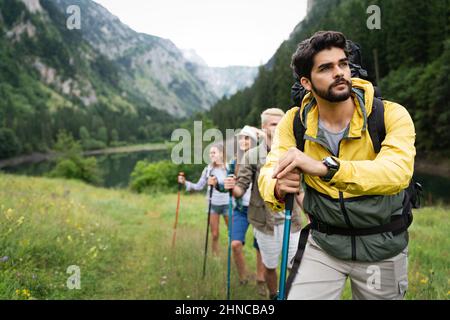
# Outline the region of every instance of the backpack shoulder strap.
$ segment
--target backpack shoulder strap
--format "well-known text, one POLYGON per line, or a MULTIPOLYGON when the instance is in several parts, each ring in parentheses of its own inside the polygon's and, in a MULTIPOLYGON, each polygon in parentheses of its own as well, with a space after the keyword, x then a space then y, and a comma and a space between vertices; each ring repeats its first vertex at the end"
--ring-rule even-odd
POLYGON ((384 118, 384 105, 382 100, 378 97, 374 97, 372 111, 368 118, 368 129, 372 142, 375 153, 379 153, 381 148, 381 143, 385 140, 386 132, 384 118))
POLYGON ((297 111, 295 114, 293 125, 294 134, 296 141, 296 145, 299 150, 303 152, 305 143, 304 136, 306 130, 301 121, 300 116, 300 109, 299 107, 297 111))

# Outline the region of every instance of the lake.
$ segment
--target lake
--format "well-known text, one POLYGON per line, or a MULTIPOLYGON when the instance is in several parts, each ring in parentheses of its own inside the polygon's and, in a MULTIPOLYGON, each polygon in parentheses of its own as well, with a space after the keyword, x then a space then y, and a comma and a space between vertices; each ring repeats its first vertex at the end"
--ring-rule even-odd
MULTIPOLYGON (((98 165, 102 172, 103 176, 103 187, 112 188, 125 188, 129 186, 130 176, 137 162, 143 160, 153 162, 170 159, 170 150, 153 150, 151 151, 144 151, 125 153, 121 153, 93 156, 97 159, 98 165)), ((56 164, 54 161, 43 161, 35 163, 28 163, 22 164, 12 167, 6 167, 0 170, 9 173, 36 176, 42 176, 52 170, 56 164)))
MULTIPOLYGON (((103 186, 109 188, 127 188, 130 180, 130 175, 138 161, 145 160, 152 162, 170 159, 170 150, 158 150, 111 154, 95 156, 103 173, 103 186)), ((440 203, 450 205, 450 178, 438 176, 421 172, 415 172, 415 179, 422 184, 424 191, 422 201, 424 205, 435 205, 440 203)), ((41 176, 53 169, 55 162, 51 161, 41 161, 43 162, 23 164, 13 167, 6 167, 1 170, 8 173, 36 176, 41 176)))

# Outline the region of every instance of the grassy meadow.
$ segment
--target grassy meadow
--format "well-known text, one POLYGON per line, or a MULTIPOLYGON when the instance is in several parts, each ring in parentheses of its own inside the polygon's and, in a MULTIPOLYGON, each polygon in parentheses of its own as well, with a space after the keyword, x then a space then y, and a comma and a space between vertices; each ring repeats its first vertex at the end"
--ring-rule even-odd
MULTIPOLYGON (((60 179, 35 178, 0 174, 0 299, 226 299, 227 253, 227 240, 225 223, 221 220, 220 231, 221 253, 219 257, 208 256, 206 277, 202 280, 202 270, 206 224, 206 201, 204 193, 182 195, 175 248, 171 247, 177 197, 177 193, 148 195, 132 193, 126 190, 112 190, 93 187, 80 182, 60 179), (81 289, 68 289, 67 282, 71 274, 66 271, 71 264, 80 267, 81 289)), ((415 220, 410 230, 409 288, 406 299, 448 299, 450 295, 450 282, 448 250, 450 246, 449 233, 449 209, 435 207, 422 209, 415 212, 415 220)), ((256 293, 256 285, 252 282, 245 286, 239 286, 236 270, 233 265, 231 288, 232 299, 264 299, 256 293)), ((249 270, 255 273, 255 252, 252 246, 253 235, 250 230, 247 234, 247 243, 244 249, 249 270)), ((351 299, 351 294, 348 286, 344 293, 344 299, 351 299)))

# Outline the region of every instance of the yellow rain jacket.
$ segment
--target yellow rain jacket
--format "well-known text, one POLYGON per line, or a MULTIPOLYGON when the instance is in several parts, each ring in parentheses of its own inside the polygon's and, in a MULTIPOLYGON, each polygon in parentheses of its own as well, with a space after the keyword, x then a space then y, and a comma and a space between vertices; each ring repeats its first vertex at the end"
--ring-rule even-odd
MULTIPOLYGON (((304 175, 303 182, 305 187, 304 212, 330 225, 338 227, 369 228, 388 223, 394 216, 402 213, 404 190, 409 184, 413 173, 415 152, 415 132, 413 122, 407 110, 399 104, 384 100, 384 116, 386 135, 379 153, 375 153, 367 126, 367 119, 371 112, 374 95, 374 89, 371 83, 357 78, 352 78, 352 96, 356 105, 353 116, 340 144, 337 160, 340 164, 340 168, 330 182, 325 182, 319 177, 304 175)), ((365 236, 329 235, 313 230, 312 235, 314 239, 326 252, 341 259, 364 261, 377 261, 391 257, 399 253, 407 246, 408 240, 407 230, 395 236, 390 232, 365 236)), ((271 178, 273 170, 279 159, 289 148, 297 147, 293 129, 293 123, 298 107, 294 107, 288 111, 277 127, 273 143, 265 165, 261 170, 258 182, 261 196, 274 210, 283 210, 284 204, 275 199, 274 192, 276 180, 271 178)), ((304 152, 309 156, 317 160, 321 160, 331 155, 330 148, 318 124, 318 108, 312 95, 308 94, 303 100, 300 112, 302 123, 306 129, 304 137, 305 141, 304 152)))

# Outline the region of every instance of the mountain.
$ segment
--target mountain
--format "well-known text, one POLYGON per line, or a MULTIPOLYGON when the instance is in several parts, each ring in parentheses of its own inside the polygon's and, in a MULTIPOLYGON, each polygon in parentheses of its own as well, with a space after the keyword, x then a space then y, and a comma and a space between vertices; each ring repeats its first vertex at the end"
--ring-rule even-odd
POLYGON ((450 157, 450 81, 448 81, 450 54, 450 8, 448 1, 392 0, 379 1, 361 0, 314 0, 309 3, 307 16, 295 27, 288 40, 283 42, 266 65, 261 67, 253 85, 228 98, 220 99, 209 113, 213 121, 220 129, 241 127, 246 124, 258 125, 260 112, 268 107, 277 106, 285 110, 289 109, 292 104, 290 90, 295 81, 290 67, 291 57, 295 51, 298 43, 320 30, 340 30, 350 39, 360 44, 362 52, 363 65, 367 70, 370 77, 374 80, 376 72, 375 61, 378 61, 379 86, 384 98, 400 103, 408 109, 415 123, 417 151, 423 155, 450 157), (368 30, 367 22, 371 15, 366 12, 369 5, 379 5, 381 12, 381 29, 368 30))
POLYGON ((75 4, 79 6, 83 16, 83 23, 86 27, 82 29, 83 38, 87 40, 89 44, 113 61, 120 65, 124 72, 119 76, 127 86, 134 89, 155 107, 176 116, 184 116, 193 114, 194 112, 207 110, 223 95, 229 95, 244 87, 251 85, 256 76, 257 68, 245 67, 211 68, 206 65, 203 60, 195 54, 195 60, 177 47, 169 40, 155 36, 136 32, 124 24, 115 16, 102 6, 91 0, 55 0, 55 2, 62 11, 69 6, 75 4))
POLYGON ((52 146, 59 131, 63 129, 80 139, 80 132, 85 132, 84 137, 98 147, 121 141, 130 142, 160 140, 168 136, 175 125, 175 120, 167 113, 158 109, 123 80, 124 68, 104 55, 86 40, 81 30, 69 30, 66 25, 67 16, 56 5, 56 1, 44 0, 0 0, 0 139, 3 145, 10 145, 9 151, 0 155, 6 157, 22 152, 45 151, 52 146))
POLYGON ((74 4, 80 7, 82 19, 81 33, 83 38, 94 48, 107 57, 119 67, 120 72, 119 77, 124 86, 134 91, 156 108, 163 110, 175 116, 186 116, 198 111, 209 109, 212 104, 216 101, 217 97, 208 89, 207 84, 190 72, 186 66, 189 62, 184 59, 182 52, 169 40, 146 34, 136 32, 124 24, 115 16, 102 6, 91 0, 54 0, 55 6, 63 13, 67 7, 74 4))
POLYGON ((156 141, 168 138, 181 117, 208 110, 218 98, 251 83, 247 80, 239 81, 239 71, 233 76, 215 76, 224 73, 221 69, 215 73, 202 67, 185 58, 182 51, 169 40, 154 36, 135 32, 99 4, 89 0, 0 0, 0 141, 13 145, 17 152, 43 151, 52 146, 59 130, 63 129, 69 131, 78 139, 82 136, 95 142, 88 145, 102 146, 120 142, 156 141), (67 27, 68 18, 73 14, 66 11, 72 4, 80 8, 81 28, 73 30, 67 27))
POLYGON ((217 67, 209 67, 206 63, 193 49, 189 50, 183 50, 184 57, 189 61, 188 68, 199 78, 203 80, 217 97, 228 97, 234 94, 238 91, 247 87, 251 86, 258 73, 258 68, 256 67, 239 66, 217 67))

